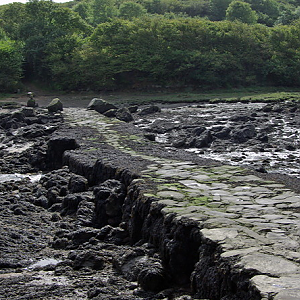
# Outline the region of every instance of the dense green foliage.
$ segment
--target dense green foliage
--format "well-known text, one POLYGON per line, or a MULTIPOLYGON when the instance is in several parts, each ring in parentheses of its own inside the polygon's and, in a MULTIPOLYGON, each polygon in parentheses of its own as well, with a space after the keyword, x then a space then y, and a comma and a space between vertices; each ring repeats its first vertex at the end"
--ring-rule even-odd
POLYGON ((14 91, 18 87, 18 83, 20 79, 22 72, 22 62, 21 47, 14 42, 10 40, 4 35, 3 31, 0 30, 0 88, 0 92, 9 91, 14 91))
POLYGON ((271 85, 300 86, 300 23, 297 2, 278 2, 274 0, 142 0, 138 2, 134 0, 78 0, 62 4, 58 4, 48 0, 31 0, 25 4, 17 3, 0 6, 0 90, 7 90, 16 88, 21 78, 38 80, 46 83, 53 88, 69 90, 132 88, 145 88, 157 86, 211 88, 259 85, 271 85))
POLYGON ((237 0, 233 0, 229 5, 226 11, 226 19, 230 21, 239 21, 245 23, 252 24, 256 23, 258 18, 256 13, 255 11, 251 9, 251 5, 248 3, 241 1, 237 0))

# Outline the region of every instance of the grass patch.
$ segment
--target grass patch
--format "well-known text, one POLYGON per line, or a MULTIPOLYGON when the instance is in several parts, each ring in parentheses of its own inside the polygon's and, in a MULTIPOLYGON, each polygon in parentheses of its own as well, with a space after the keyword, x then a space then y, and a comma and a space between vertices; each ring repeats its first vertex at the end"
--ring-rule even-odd
POLYGON ((189 200, 186 200, 189 202, 189 206, 207 205, 208 205, 211 199, 209 196, 201 196, 199 197, 194 197, 189 200))
POLYGON ((267 88, 255 87, 253 88, 234 89, 226 90, 198 91, 176 92, 153 92, 145 93, 147 92, 133 93, 111 93, 103 96, 104 99, 116 103, 121 103, 143 105, 154 103, 204 103, 211 102, 209 103, 227 102, 231 103, 238 102, 277 102, 289 100, 294 101, 300 101, 300 90, 291 90, 286 88, 270 87, 267 88))

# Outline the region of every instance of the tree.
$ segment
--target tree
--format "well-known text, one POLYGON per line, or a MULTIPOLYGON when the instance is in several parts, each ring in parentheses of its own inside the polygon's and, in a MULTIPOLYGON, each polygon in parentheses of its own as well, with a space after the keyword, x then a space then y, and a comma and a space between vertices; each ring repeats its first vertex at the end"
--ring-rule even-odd
POLYGON ((88 3, 84 2, 80 2, 74 6, 73 10, 79 14, 81 18, 88 22, 89 20, 90 22, 91 16, 90 7, 88 3))
POLYGON ((279 15, 280 10, 279 7, 279 2, 275 0, 248 0, 247 2, 250 4, 252 9, 255 10, 258 15, 258 22, 264 24, 268 26, 273 26, 279 15))
POLYGON ((20 35, 24 44, 24 50, 25 62, 24 67, 26 76, 44 81, 49 81, 53 78, 55 74, 54 70, 57 70, 57 65, 64 65, 67 70, 70 59, 69 58, 73 53, 75 48, 79 46, 77 42, 79 36, 83 37, 90 33, 90 26, 75 12, 68 8, 63 7, 58 4, 51 1, 43 0, 32 0, 25 4, 27 19, 21 23, 20 35))
POLYGON ((25 4, 24 4, 16 2, 6 5, 4 5, 3 8, 0 12, 0 18, 3 19, 3 24, 2 26, 6 33, 8 37, 14 40, 19 40, 21 37, 20 33, 20 29, 22 25, 22 23, 26 22, 26 21, 28 17, 26 14, 25 9, 25 4))
POLYGON ((95 26, 101 23, 103 23, 109 20, 117 15, 117 9, 114 5, 114 0, 92 0, 91 3, 92 23, 95 26))
POLYGON ((233 0, 210 0, 210 11, 211 9, 210 15, 210 19, 216 21, 224 20, 226 16, 226 11, 229 5, 232 1, 233 0))
POLYGON ((236 0, 232 2, 231 2, 228 7, 226 11, 226 19, 230 21, 239 21, 244 23, 253 24, 257 22, 257 16, 256 12, 252 10, 250 4, 242 1, 236 0))
POLYGON ((17 87, 20 81, 22 72, 22 58, 20 46, 16 43, 12 41, 7 38, 5 38, 3 34, 0 34, 2 36, 0 40, 0 58, 1 56, 0 63, 0 92, 14 91, 17 87))
POLYGON ((131 20, 134 18, 140 17, 146 13, 146 9, 140 4, 135 2, 131 2, 131 1, 129 2, 125 2, 120 5, 119 12, 119 16, 122 18, 126 19, 131 20))
POLYGON ((269 76, 273 84, 284 86, 300 86, 300 71, 299 67, 300 63, 300 42, 299 38, 300 32, 300 20, 291 26, 286 26, 280 25, 273 28, 270 35, 270 39, 269 44, 272 50, 272 56, 269 62, 270 64, 270 69, 269 76))

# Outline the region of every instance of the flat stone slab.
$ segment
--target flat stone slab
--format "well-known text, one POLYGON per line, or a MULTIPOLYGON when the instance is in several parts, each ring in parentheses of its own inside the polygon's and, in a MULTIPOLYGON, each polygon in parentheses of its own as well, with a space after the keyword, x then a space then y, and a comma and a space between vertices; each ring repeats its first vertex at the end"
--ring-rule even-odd
POLYGON ((167 191, 161 191, 157 193, 158 198, 159 197, 172 199, 181 200, 185 198, 185 195, 181 193, 175 191, 169 190, 167 191))
POLYGON ((253 277, 251 281, 261 292, 263 297, 269 298, 273 294, 277 294, 273 300, 300 300, 300 288, 299 284, 300 280, 300 274, 295 275, 278 277, 272 277, 265 275, 258 275, 253 277))
POLYGON ((289 274, 294 274, 299 272, 300 270, 298 265, 286 259, 277 256, 260 253, 253 254, 247 255, 242 258, 239 264, 242 265, 245 270, 255 270, 262 274, 265 274, 273 276, 277 276, 289 274))

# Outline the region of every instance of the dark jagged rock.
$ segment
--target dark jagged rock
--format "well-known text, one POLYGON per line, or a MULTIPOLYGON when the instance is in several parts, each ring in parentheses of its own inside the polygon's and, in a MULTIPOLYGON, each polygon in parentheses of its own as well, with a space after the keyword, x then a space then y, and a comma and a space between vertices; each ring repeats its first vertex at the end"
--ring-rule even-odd
POLYGON ((63 154, 66 150, 70 150, 77 149, 79 146, 75 138, 73 137, 58 136, 50 139, 48 143, 47 156, 48 164, 51 169, 59 168, 62 166, 63 154))
POLYGON ((164 270, 162 266, 159 262, 155 261, 149 261, 150 265, 146 267, 143 268, 139 274, 138 278, 138 282, 141 287, 145 290, 148 291, 152 291, 156 292, 160 291, 165 288, 166 283, 164 272, 164 270))
POLYGON ((116 112, 119 110, 115 109, 110 109, 106 111, 102 114, 105 115, 107 117, 111 118, 116 117, 116 112))
POLYGON ((156 138, 155 134, 151 133, 145 133, 144 136, 145 138, 151 141, 155 141, 155 136, 156 138))
POLYGON ((152 114, 158 112, 162 111, 161 110, 160 107, 159 107, 155 105, 152 105, 143 109, 139 112, 139 115, 143 116, 144 115, 152 114))
POLYGON ((63 198, 61 208, 61 213, 62 215, 73 214, 77 211, 79 204, 84 198, 81 194, 69 194, 63 198))
POLYGON ((25 118, 26 117, 34 117, 36 114, 34 109, 30 107, 23 107, 21 111, 25 118))
POLYGON ((84 192, 87 190, 88 186, 88 182, 86 178, 80 175, 72 174, 74 175, 71 175, 68 186, 70 193, 77 193, 84 192))
POLYGON ((168 132, 178 128, 178 125, 177 125, 172 122, 166 122, 165 120, 161 120, 157 119, 159 120, 155 120, 148 130, 155 133, 160 133, 160 134, 168 132))
POLYGON ((127 249, 123 255, 117 255, 114 258, 114 265, 123 275, 127 280, 133 281, 137 281, 144 290, 153 291, 157 292, 161 290, 166 287, 166 280, 163 267, 160 259, 154 258, 147 255, 147 249, 139 247, 135 249, 127 249))
POLYGON ((220 139, 229 139, 230 137, 231 128, 229 127, 219 126, 221 127, 214 128, 213 136, 220 139))
POLYGON ((134 106, 129 106, 128 109, 130 113, 136 113, 138 109, 138 106, 136 105, 132 105, 134 106))
POLYGON ((192 130, 192 135, 195 136, 199 136, 204 132, 206 131, 206 128, 201 126, 202 127, 197 127, 192 130))
POLYGON ((83 228, 76 231, 71 234, 71 239, 74 244, 75 245, 77 246, 87 242, 92 238, 96 237, 99 232, 99 229, 87 228, 83 228))
POLYGON ((95 201, 95 212, 94 223, 99 227, 101 227, 108 224, 113 226, 117 226, 121 222, 122 216, 122 206, 124 201, 125 195, 125 187, 121 182, 116 180, 110 179, 101 184, 100 186, 94 189, 95 201))
POLYGON ((194 146, 197 148, 200 148, 209 147, 210 143, 213 141, 213 137, 210 131, 208 130, 207 130, 202 133, 201 134, 199 137, 195 138, 194 142, 194 146))
POLYGON ((101 255, 100 257, 100 253, 97 252, 92 250, 87 250, 75 254, 72 258, 73 262, 73 267, 74 269, 89 268, 96 270, 100 270, 104 268, 105 261, 101 255))
POLYGON ((125 122, 130 122, 134 120, 133 117, 128 109, 129 108, 121 108, 117 110, 115 115, 117 119, 118 119, 125 122))
POLYGON ((231 136, 234 141, 239 143, 243 143, 250 139, 251 139, 256 136, 257 133, 254 125, 252 124, 247 124, 243 125, 240 125, 234 128, 231 132, 231 136))

